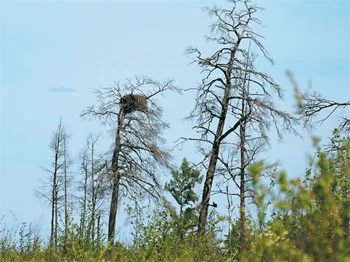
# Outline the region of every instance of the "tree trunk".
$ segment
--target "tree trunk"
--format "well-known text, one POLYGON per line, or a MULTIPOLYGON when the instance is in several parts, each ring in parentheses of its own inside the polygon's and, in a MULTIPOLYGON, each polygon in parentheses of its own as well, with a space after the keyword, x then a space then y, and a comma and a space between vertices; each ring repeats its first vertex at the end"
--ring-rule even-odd
POLYGON ((61 132, 61 122, 60 122, 58 130, 56 133, 56 138, 54 144, 55 155, 54 166, 54 170, 52 180, 52 197, 51 202, 52 200, 51 211, 51 233, 50 240, 51 248, 52 246, 56 252, 57 242, 57 203, 58 199, 57 194, 58 196, 57 189, 58 185, 57 184, 57 178, 59 167, 59 162, 60 146, 61 140, 60 142, 61 132))
POLYGON ((50 242, 50 246, 55 249, 54 236, 55 217, 55 178, 53 184, 52 189, 51 210, 51 225, 50 242))
POLYGON ((68 252, 67 251, 66 248, 68 236, 68 222, 69 218, 68 209, 68 200, 67 193, 68 195, 67 180, 67 161, 66 142, 66 138, 65 133, 63 139, 64 165, 64 222, 65 226, 64 235, 64 253, 68 252))
POLYGON ((185 222, 184 224, 183 213, 183 197, 182 199, 183 193, 183 189, 181 189, 180 198, 181 203, 180 206, 180 214, 179 219, 180 217, 179 222, 177 228, 178 234, 179 234, 181 239, 185 238, 184 237, 184 226, 185 222))
POLYGON ((94 142, 92 137, 91 140, 91 183, 92 199, 92 203, 91 222, 91 240, 93 246, 94 244, 95 234, 95 214, 96 198, 95 194, 94 175, 94 142))
POLYGON ((115 146, 112 159, 112 163, 113 181, 113 190, 111 198, 109 217, 108 230, 108 242, 111 246, 112 245, 114 244, 114 240, 116 223, 116 219, 119 197, 119 192, 120 176, 118 168, 119 168, 118 164, 121 145, 120 138, 121 140, 121 130, 123 126, 124 114, 123 110, 121 109, 120 108, 119 113, 117 131, 116 130, 115 146))
POLYGON ((202 199, 200 207, 199 222, 198 232, 204 235, 207 222, 208 210, 212 185, 219 153, 220 148, 220 144, 222 137, 230 98, 231 88, 231 78, 232 64, 234 56, 240 42, 237 42, 234 49, 231 53, 230 61, 227 69, 225 89, 224 96, 222 100, 222 109, 216 132, 215 138, 213 143, 208 169, 206 175, 202 196, 202 199))
POLYGON ((54 234, 54 244, 55 242, 54 247, 55 251, 57 251, 58 235, 58 189, 56 184, 55 189, 55 208, 54 206, 55 212, 55 217, 54 234))
POLYGON ((108 230, 108 242, 111 246, 112 245, 114 244, 114 240, 116 224, 116 218, 118 205, 119 197, 119 185, 120 179, 118 174, 117 178, 114 179, 113 185, 113 189, 110 207, 109 219, 108 230))
POLYGON ((232 204, 232 200, 229 195, 228 185, 226 185, 226 194, 227 200, 228 206, 227 204, 228 214, 228 233, 227 238, 229 241, 229 254, 232 255, 233 251, 233 240, 231 236, 232 234, 232 224, 233 226, 232 219, 232 215, 233 211, 231 206, 232 204))
POLYGON ((97 242, 96 240, 97 244, 97 248, 98 252, 100 250, 101 238, 101 225, 100 221, 101 215, 99 214, 97 218, 97 242))
POLYGON ((206 172, 206 177, 203 191, 199 217, 199 226, 198 231, 200 234, 204 234, 207 222, 208 210, 209 203, 210 199, 210 194, 214 176, 219 150, 219 143, 218 145, 215 141, 212 150, 211 156, 207 173, 206 172))
MULTIPOLYGON (((244 250, 245 246, 246 225, 245 222, 245 166, 246 164, 245 157, 246 151, 245 153, 246 133, 246 121, 243 121, 240 126, 240 253, 244 250)), ((246 117, 245 103, 244 99, 243 101, 242 99, 242 117, 246 117)))
POLYGON ((87 187, 88 173, 86 169, 85 171, 84 184, 83 191, 84 189, 83 203, 80 222, 80 242, 82 243, 81 241, 84 241, 85 226, 86 216, 86 210, 87 192, 87 187))

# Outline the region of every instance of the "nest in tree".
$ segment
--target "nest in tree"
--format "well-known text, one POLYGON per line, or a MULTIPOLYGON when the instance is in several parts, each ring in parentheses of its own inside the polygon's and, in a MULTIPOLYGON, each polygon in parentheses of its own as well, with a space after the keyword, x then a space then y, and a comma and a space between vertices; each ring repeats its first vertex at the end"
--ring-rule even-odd
POLYGON ((147 97, 146 95, 134 94, 127 94, 129 95, 124 95, 120 100, 120 104, 123 111, 126 114, 136 111, 147 112, 147 97))

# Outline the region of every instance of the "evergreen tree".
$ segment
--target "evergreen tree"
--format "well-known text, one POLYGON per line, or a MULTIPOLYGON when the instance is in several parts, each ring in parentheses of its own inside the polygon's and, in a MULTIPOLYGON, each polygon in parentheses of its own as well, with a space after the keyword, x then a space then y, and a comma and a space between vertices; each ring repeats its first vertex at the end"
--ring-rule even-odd
POLYGON ((178 231, 182 238, 187 229, 196 226, 196 209, 195 205, 198 200, 198 196, 194 189, 196 184, 200 184, 202 180, 202 176, 200 175, 200 171, 190 166, 188 159, 184 158, 179 170, 171 170, 172 178, 169 183, 166 183, 165 188, 173 197, 176 201, 180 208, 180 211, 178 227, 178 231))

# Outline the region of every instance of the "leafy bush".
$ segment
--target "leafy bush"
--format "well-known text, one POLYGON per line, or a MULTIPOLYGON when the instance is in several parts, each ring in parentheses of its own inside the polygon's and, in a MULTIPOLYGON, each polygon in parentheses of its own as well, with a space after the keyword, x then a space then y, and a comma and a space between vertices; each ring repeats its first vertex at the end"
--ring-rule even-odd
MULTIPOLYGON (((288 180, 284 172, 276 173, 277 189, 273 196, 275 208, 271 219, 259 229, 251 233, 252 245, 246 252, 244 257, 248 261, 343 261, 350 259, 349 220, 350 201, 349 195, 350 173, 350 137, 341 138, 339 132, 335 130, 330 146, 323 150, 319 149, 316 161, 307 172, 304 181, 298 179, 288 180)), ((261 162, 249 169, 255 178, 256 188, 264 188, 263 184, 259 179, 261 162)), ((266 195, 266 191, 258 191, 257 199, 259 214, 265 212, 267 206, 262 201, 266 195)))

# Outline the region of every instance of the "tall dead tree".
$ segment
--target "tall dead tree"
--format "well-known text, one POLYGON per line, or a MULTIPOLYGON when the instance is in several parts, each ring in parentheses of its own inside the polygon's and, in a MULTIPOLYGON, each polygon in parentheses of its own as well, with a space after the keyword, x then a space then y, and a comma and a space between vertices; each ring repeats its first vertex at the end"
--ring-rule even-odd
MULTIPOLYGON (((50 242, 50 246, 55 250, 57 250, 58 238, 58 226, 59 228, 58 215, 60 202, 60 198, 59 193, 63 186, 64 193, 66 193, 66 173, 67 169, 66 152, 66 142, 67 136, 61 119, 58 126, 54 134, 50 147, 54 155, 54 160, 52 164, 52 169, 47 169, 48 172, 51 173, 51 200, 50 198, 51 206, 51 219, 50 242)), ((63 204, 66 204, 65 200, 63 204)), ((44 195, 44 193, 41 194, 44 195)))
POLYGON ((52 176, 52 183, 51 206, 51 227, 50 242, 52 247, 56 250, 57 246, 58 236, 58 204, 59 198, 58 200, 59 182, 58 184, 59 178, 59 173, 65 163, 64 158, 64 139, 65 141, 63 125, 61 119, 55 134, 52 142, 51 147, 54 153, 54 158, 52 176))
POLYGON ((99 105, 98 107, 90 107, 82 114, 98 117, 113 128, 115 132, 112 157, 109 176, 110 176, 112 190, 109 214, 108 231, 108 242, 113 245, 115 233, 117 209, 120 201, 119 199, 121 190, 126 194, 139 195, 142 190, 154 197, 158 196, 159 185, 156 176, 156 170, 157 166, 168 166, 169 156, 167 151, 162 149, 162 145, 165 141, 161 136, 163 130, 168 127, 168 124, 162 120, 162 109, 154 99, 158 95, 167 91, 176 89, 173 85, 172 81, 159 82, 145 77, 141 78, 137 78, 133 81, 130 80, 123 84, 117 83, 112 87, 99 90, 97 94, 99 105))
POLYGON ((71 202, 69 201, 70 189, 71 182, 71 178, 69 174, 70 158, 69 160, 68 148, 67 143, 68 145, 69 136, 64 128, 63 127, 63 132, 62 136, 63 136, 62 152, 63 156, 62 165, 62 173, 63 195, 64 217, 64 241, 63 246, 65 254, 67 252, 67 244, 69 232, 69 224, 71 208, 71 202))
POLYGON ((81 169, 83 173, 83 182, 81 186, 82 191, 83 191, 81 200, 80 201, 81 210, 80 219, 80 229, 79 240, 81 244, 85 239, 85 234, 86 230, 85 225, 86 227, 86 221, 88 213, 87 211, 88 195, 88 182, 89 174, 88 170, 89 170, 88 162, 88 158, 89 158, 87 149, 85 149, 81 156, 81 169))
POLYGON ((99 136, 90 133, 87 138, 86 145, 81 156, 81 170, 83 174, 82 182, 80 188, 82 190, 82 194, 80 198, 81 211, 80 224, 80 242, 84 241, 85 245, 90 245, 94 246, 100 240, 98 234, 97 235, 96 221, 103 211, 102 207, 103 207, 106 194, 107 174, 106 170, 107 166, 104 158, 96 154, 96 147, 99 137, 99 136))
POLYGON ((91 164, 91 213, 90 223, 91 227, 91 239, 92 243, 94 243, 95 235, 95 227, 96 201, 96 197, 95 178, 95 162, 94 164, 95 158, 95 145, 98 141, 98 137, 94 138, 91 134, 88 138, 88 142, 90 147, 91 153, 91 160, 90 158, 91 164))
POLYGON ((57 251, 58 237, 58 230, 59 224, 58 217, 61 198, 61 194, 60 191, 66 192, 67 186, 65 183, 65 177, 67 169, 67 162, 66 158, 67 156, 66 141, 67 137, 66 132, 61 119, 59 124, 52 138, 50 145, 50 149, 53 155, 52 156, 53 160, 50 168, 45 168, 45 171, 49 174, 48 181, 44 181, 41 189, 37 191, 38 195, 49 201, 51 206, 50 238, 50 246, 53 250, 57 251))
POLYGON ((270 62, 272 61, 260 40, 261 36, 251 28, 261 24, 260 20, 255 16, 259 8, 246 1, 233 1, 231 9, 208 9, 209 15, 215 19, 211 27, 211 35, 207 38, 218 45, 219 49, 209 56, 203 55, 201 51, 196 48, 188 48, 187 53, 194 56, 194 62, 200 66, 205 75, 200 86, 195 89, 197 93, 195 106, 189 118, 195 121, 194 129, 199 133, 199 137, 193 138, 182 138, 182 142, 189 140, 198 141, 200 145, 200 150, 204 157, 202 163, 207 171, 202 196, 199 219, 199 233, 204 233, 207 224, 208 210, 214 176, 222 170, 234 170, 230 161, 232 157, 232 148, 241 149, 241 162, 238 168, 241 180, 237 187, 240 188, 242 225, 242 243, 244 236, 245 226, 244 221, 245 213, 245 169, 247 165, 246 158, 246 139, 247 135, 246 124, 250 121, 255 121, 262 134, 271 125, 275 126, 279 135, 281 128, 291 128, 295 119, 290 115, 275 108, 273 104, 273 94, 280 98, 281 96, 280 88, 269 75, 255 69, 252 57, 249 53, 253 51, 259 54, 270 62), (234 140, 237 128, 239 132, 240 141, 238 143, 234 140), (248 93, 247 86, 251 86, 248 93))

